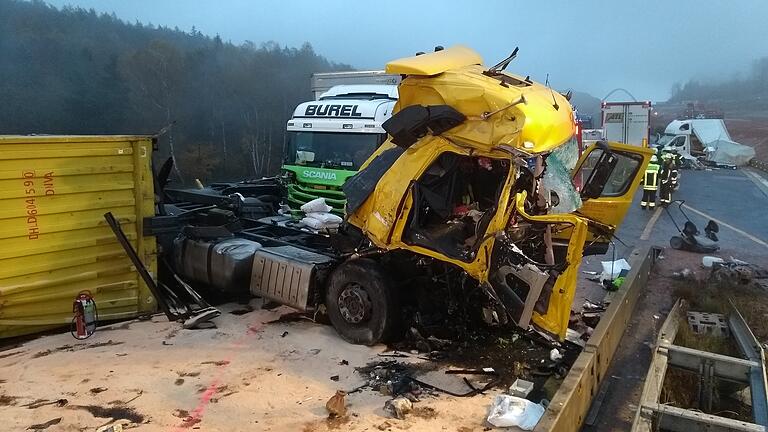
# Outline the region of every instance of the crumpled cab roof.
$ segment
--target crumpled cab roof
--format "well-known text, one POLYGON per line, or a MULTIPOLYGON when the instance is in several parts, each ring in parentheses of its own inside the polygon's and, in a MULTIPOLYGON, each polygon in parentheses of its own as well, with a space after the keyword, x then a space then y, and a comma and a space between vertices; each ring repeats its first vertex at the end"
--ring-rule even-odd
POLYGON ((387 72, 407 75, 399 87, 399 99, 393 114, 411 105, 448 105, 468 117, 465 123, 443 134, 447 139, 454 139, 468 145, 486 149, 499 146, 515 147, 530 153, 545 153, 564 143, 573 136, 575 129, 574 115, 569 102, 560 93, 529 79, 504 72, 492 72, 480 64, 482 60, 479 54, 466 47, 456 46, 441 51, 395 60, 387 64, 387 72), (526 102, 510 106, 519 101, 522 96, 526 102), (486 119, 482 116, 499 111, 486 119))

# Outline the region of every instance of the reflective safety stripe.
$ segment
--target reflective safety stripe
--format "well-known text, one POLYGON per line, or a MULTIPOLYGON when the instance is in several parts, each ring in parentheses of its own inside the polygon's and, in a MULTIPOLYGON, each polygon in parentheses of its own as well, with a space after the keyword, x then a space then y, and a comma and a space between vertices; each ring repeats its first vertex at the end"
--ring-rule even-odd
POLYGON ((646 172, 644 179, 644 187, 643 185, 644 190, 658 190, 658 177, 656 172, 646 172))
POLYGON ((644 174, 644 190, 658 190, 658 179, 659 165, 650 162, 644 174))

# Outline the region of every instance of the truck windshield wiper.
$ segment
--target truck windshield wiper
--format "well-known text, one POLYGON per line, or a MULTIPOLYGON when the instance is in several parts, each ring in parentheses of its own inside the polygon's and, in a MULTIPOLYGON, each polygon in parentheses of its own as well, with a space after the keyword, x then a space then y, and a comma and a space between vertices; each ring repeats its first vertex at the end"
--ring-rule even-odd
POLYGON ((509 56, 500 62, 493 66, 483 73, 490 76, 499 74, 499 72, 503 71, 508 65, 511 61, 515 59, 519 50, 519 47, 516 47, 510 56, 509 56))

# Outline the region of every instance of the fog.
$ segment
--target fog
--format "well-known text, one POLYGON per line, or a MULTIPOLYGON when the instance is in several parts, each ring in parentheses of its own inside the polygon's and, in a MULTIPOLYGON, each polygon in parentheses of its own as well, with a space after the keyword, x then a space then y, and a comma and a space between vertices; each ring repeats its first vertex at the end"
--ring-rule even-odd
POLYGON ((511 70, 543 80, 549 72, 551 83, 560 88, 572 88, 588 92, 600 98, 616 87, 626 88, 638 99, 665 100, 673 83, 694 78, 707 79, 728 78, 747 70, 754 59, 768 54, 765 32, 765 20, 768 16, 768 2, 760 0, 740 1, 646 1, 640 2, 574 1, 535 2, 485 1, 468 7, 469 2, 447 1, 414 1, 391 0, 382 2, 237 0, 219 1, 185 0, 54 0, 49 3, 58 6, 71 4, 104 12, 114 12, 121 18, 189 30, 194 26, 205 34, 216 34, 235 43, 250 40, 258 43, 271 40, 290 46, 299 46, 307 40, 321 54, 334 61, 350 64, 359 69, 380 68, 389 60, 441 45, 465 44, 479 51, 488 63, 496 62, 518 46, 522 49, 511 70))

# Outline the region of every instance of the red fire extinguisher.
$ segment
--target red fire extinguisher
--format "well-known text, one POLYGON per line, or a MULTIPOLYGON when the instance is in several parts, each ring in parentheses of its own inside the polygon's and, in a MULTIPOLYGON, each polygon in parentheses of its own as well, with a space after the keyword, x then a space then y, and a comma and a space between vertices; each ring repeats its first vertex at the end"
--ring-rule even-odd
POLYGON ((73 319, 71 333, 76 339, 85 339, 89 337, 95 332, 98 319, 98 314, 95 301, 89 291, 83 291, 77 295, 73 303, 73 319))

